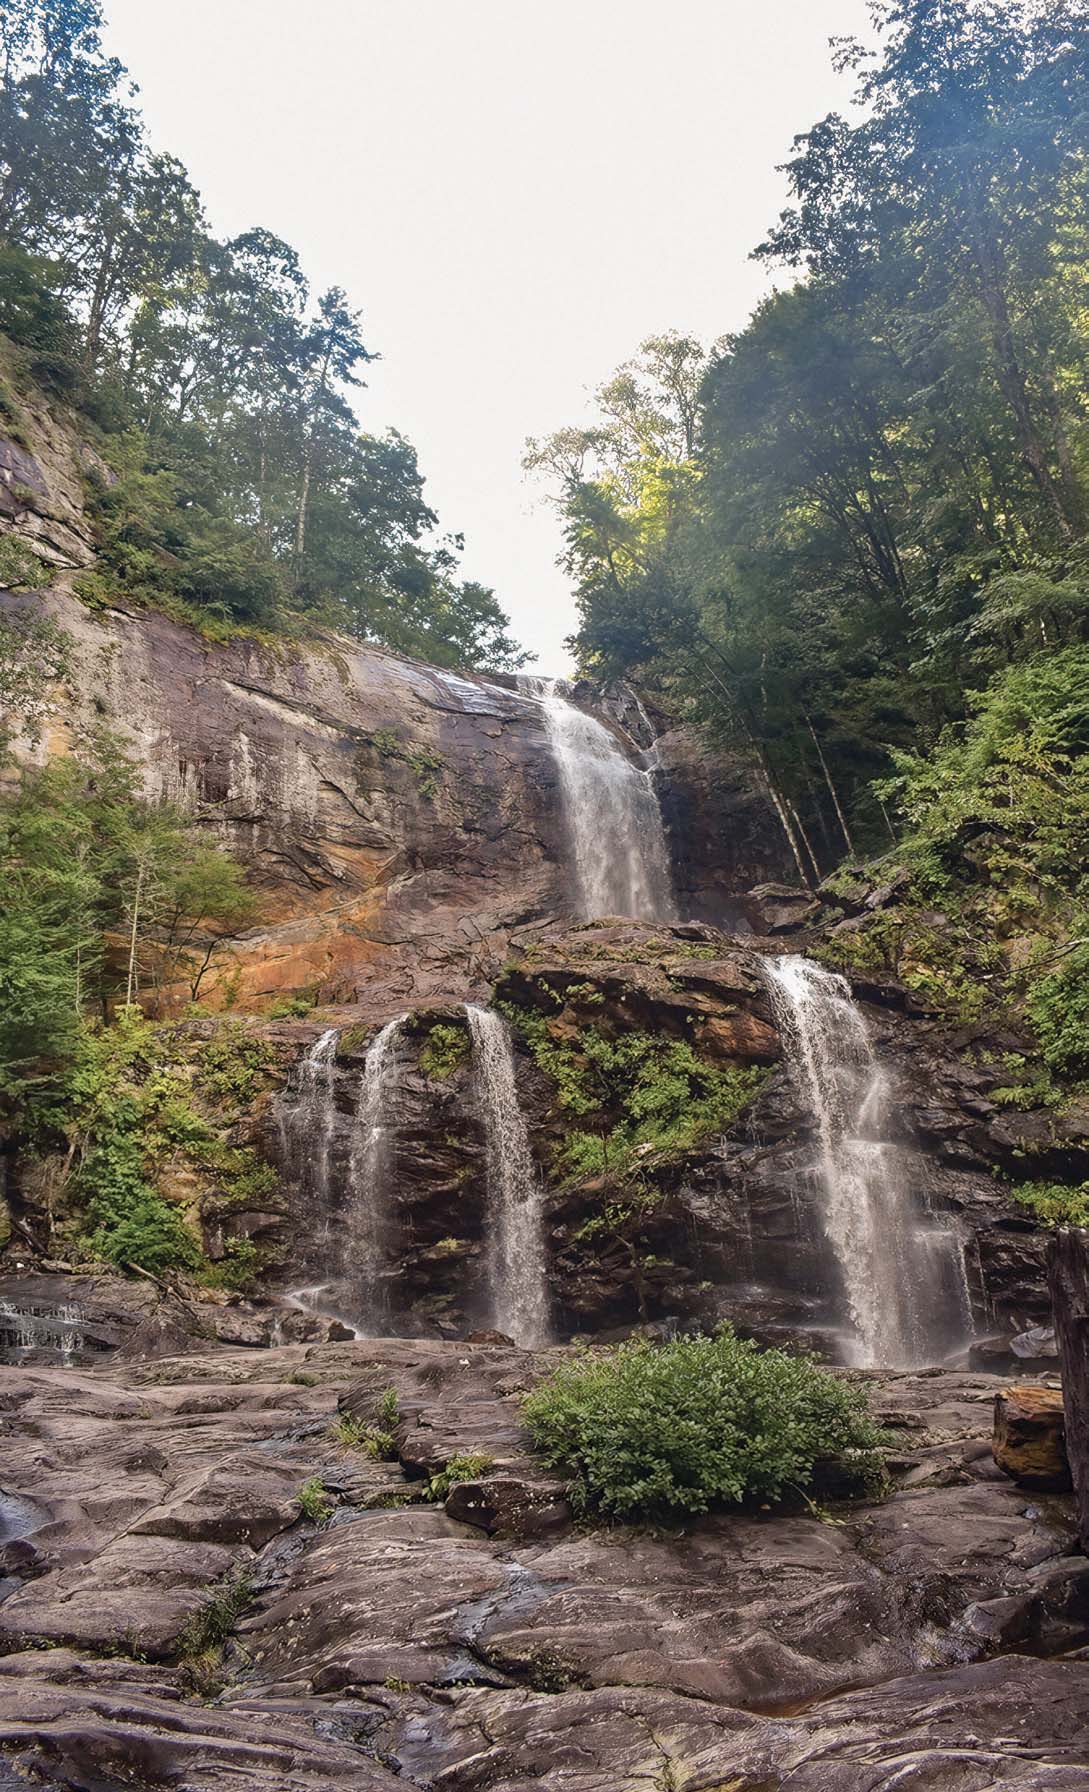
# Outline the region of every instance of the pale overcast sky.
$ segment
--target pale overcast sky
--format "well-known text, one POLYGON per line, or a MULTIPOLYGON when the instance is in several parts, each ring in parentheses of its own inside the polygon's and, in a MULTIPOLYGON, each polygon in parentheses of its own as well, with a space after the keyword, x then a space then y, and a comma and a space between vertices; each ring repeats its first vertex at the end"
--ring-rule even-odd
POLYGON ((393 424, 414 441, 441 524, 466 536, 465 574, 493 585, 542 672, 562 673, 575 609, 558 567, 559 522, 519 467, 524 437, 585 420, 592 391, 649 335, 673 327, 710 339, 742 324, 769 279, 747 256, 783 203, 782 162, 794 135, 846 99, 846 84, 831 72, 827 38, 867 30, 863 0, 349 0, 106 0, 110 44, 138 81, 153 140, 186 164, 219 234, 262 224, 293 244, 315 289, 338 282, 362 310, 367 346, 382 353, 357 404, 362 427, 378 432, 393 424))

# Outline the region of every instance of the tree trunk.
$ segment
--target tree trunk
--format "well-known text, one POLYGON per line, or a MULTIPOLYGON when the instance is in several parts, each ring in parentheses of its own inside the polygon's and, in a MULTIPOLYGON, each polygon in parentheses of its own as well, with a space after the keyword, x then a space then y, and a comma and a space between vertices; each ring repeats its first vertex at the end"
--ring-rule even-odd
POLYGON ((296 578, 300 577, 305 544, 305 533, 311 474, 311 439, 308 435, 305 447, 296 523, 295 548, 295 564, 296 578))
MULTIPOLYGON (((798 835, 804 847, 813 869, 815 879, 818 884, 822 877, 821 869, 806 831, 796 807, 790 799, 786 797, 785 801, 798 835)), ((808 887, 814 887, 813 881, 806 875, 805 880, 808 887)))
POLYGON ((141 865, 138 870, 133 902, 126 993, 126 1006, 131 1008, 133 1001, 135 978, 135 963, 139 913, 145 867, 141 865))
POLYGON ((974 249, 980 284, 980 294, 990 325, 998 383, 1013 415, 1022 458, 1064 538, 1069 539, 1077 532, 1077 519, 1069 515, 1063 497, 1052 475, 1045 446, 1033 416, 1026 379, 1020 364, 1004 281, 1001 251, 978 208, 973 221, 974 249))
POLYGON ((1061 1359, 1067 1452, 1076 1496, 1080 1535, 1083 1548, 1089 1549, 1089 1229, 1059 1228, 1049 1248, 1048 1276, 1061 1359))
POLYGON ((812 739, 822 771, 848 851, 853 858, 858 856, 838 794, 818 736, 809 715, 803 712, 806 725, 812 739))

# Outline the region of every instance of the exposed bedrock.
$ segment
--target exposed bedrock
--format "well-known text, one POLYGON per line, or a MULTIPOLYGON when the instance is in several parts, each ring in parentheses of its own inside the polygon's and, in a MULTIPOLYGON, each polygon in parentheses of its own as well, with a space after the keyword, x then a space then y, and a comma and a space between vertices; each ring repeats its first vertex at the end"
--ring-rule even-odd
MULTIPOLYGON (((565 822, 539 705, 501 677, 464 677, 336 636, 291 646, 240 638, 219 645, 154 612, 95 614, 59 589, 33 597, 75 642, 76 668, 35 754, 62 751, 79 726, 106 723, 126 739, 150 794, 179 801, 251 865, 262 900, 262 926, 231 948, 236 1000, 246 1003, 306 990, 336 1003, 458 996, 487 985, 499 967, 508 937, 526 922, 572 911, 565 822)), ((677 859, 680 906, 720 921, 737 912, 733 898, 753 880, 780 871, 783 847, 771 808, 744 771, 708 757, 684 730, 672 730, 662 742, 658 785, 677 859)), ((19 609, 29 600, 0 591, 0 608, 19 609)), ((630 737, 617 730, 624 751, 638 751, 630 737)))
POLYGON ((95 1372, 8 1369, 3 1390, 7 1594, 0 1615, 0 1743, 13 1784, 214 1788, 454 1788, 458 1792, 606 1792, 642 1788, 873 1792, 910 1761, 913 1784, 946 1792, 1083 1787, 1089 1759, 1089 1684, 1081 1661, 1042 1659, 1089 1643, 1089 1567, 1076 1550, 1071 1502, 1014 1488, 990 1462, 989 1427, 997 1378, 980 1374, 873 1377, 874 1406, 896 1433, 899 1489, 884 1504, 832 1509, 833 1524, 805 1509, 708 1517, 677 1533, 576 1530, 519 1428, 518 1397, 552 1358, 499 1347, 395 1340, 198 1355, 95 1372), (213 1672, 186 1643, 214 1585, 245 1572, 234 1637, 214 1666, 214 1703, 193 1696, 194 1674, 213 1672), (397 1390, 396 1462, 375 1462, 332 1432, 337 1410, 368 1419, 385 1389, 397 1390), (442 1506, 406 1503, 450 1457, 467 1451, 488 1458, 475 1483, 453 1486, 442 1506), (326 1527, 304 1518, 297 1494, 319 1476, 336 1513, 326 1527))

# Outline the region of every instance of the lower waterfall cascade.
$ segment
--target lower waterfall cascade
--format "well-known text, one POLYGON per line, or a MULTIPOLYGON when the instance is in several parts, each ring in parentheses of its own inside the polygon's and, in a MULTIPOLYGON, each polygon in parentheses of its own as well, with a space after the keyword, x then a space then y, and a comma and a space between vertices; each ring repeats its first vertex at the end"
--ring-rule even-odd
POLYGON ((563 681, 521 676, 518 689, 540 703, 552 755, 557 768, 582 919, 616 916, 663 922, 677 919, 669 856, 660 807, 651 772, 640 768, 623 752, 610 729, 569 700, 563 681))
POLYGON ((530 1150, 527 1125, 518 1097, 510 1032, 503 1018, 492 1009, 467 1004, 474 1067, 486 1141, 488 1200, 487 1263, 493 1325, 523 1346, 543 1345, 549 1338, 549 1298, 542 1219, 542 1186, 530 1150))
POLYGON ((367 1050, 359 1083, 347 1163, 346 1195, 340 1200, 334 1195, 333 1150, 338 1123, 336 1062, 341 1033, 335 1028, 324 1031, 300 1062, 277 1111, 281 1159, 312 1201, 317 1226, 308 1255, 315 1279, 290 1291, 290 1301, 306 1310, 325 1313, 364 1333, 381 1333, 389 1317, 387 1262, 389 1251, 386 1214, 391 1140, 387 1114, 396 1068, 396 1044, 407 1015, 399 1015, 381 1027, 367 1050))
POLYGON ((388 1234, 388 1200, 392 1135, 389 1114, 397 1072, 396 1048, 407 1015, 401 1014, 382 1026, 365 1053, 349 1160, 349 1198, 344 1218, 345 1233, 343 1267, 349 1298, 349 1310, 358 1314, 359 1326, 366 1335, 380 1333, 389 1321, 388 1234))
POLYGON ((789 1067, 816 1121, 822 1221, 839 1266, 853 1342, 850 1351, 856 1367, 905 1368, 931 1364, 943 1338, 952 1349, 971 1337, 972 1321, 961 1239, 953 1229, 938 1225, 912 1191, 913 1153, 891 1137, 890 1079, 876 1055, 865 1020, 845 978, 802 956, 765 958, 763 968, 789 1067))

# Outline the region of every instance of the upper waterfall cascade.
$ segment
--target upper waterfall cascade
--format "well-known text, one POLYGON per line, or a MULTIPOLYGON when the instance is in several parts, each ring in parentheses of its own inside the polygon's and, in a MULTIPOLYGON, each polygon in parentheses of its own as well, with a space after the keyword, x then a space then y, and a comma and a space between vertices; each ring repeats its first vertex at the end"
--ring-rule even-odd
POLYGON ((583 920, 613 915, 653 921, 669 921, 677 918, 669 858, 661 812, 651 773, 637 765, 624 753, 612 731, 571 701, 562 680, 520 677, 518 689, 540 703, 550 747, 557 768, 583 920))
POLYGON ((523 1347, 547 1342, 549 1306, 546 1257, 542 1223, 542 1188, 530 1150, 528 1130, 518 1098, 510 1033, 502 1017, 490 1009, 468 1004, 467 1012, 486 1141, 489 1215, 487 1257, 493 1324, 523 1347))
POLYGON ((961 1240, 955 1231, 938 1223, 912 1189, 917 1154, 892 1138, 890 1079, 877 1058, 865 1021, 844 978, 803 957, 792 955, 765 960, 765 973, 787 1059, 816 1121, 823 1222, 842 1275, 856 1367, 909 1367, 932 1363, 944 1339, 949 1349, 964 1342, 972 1330, 961 1240))

